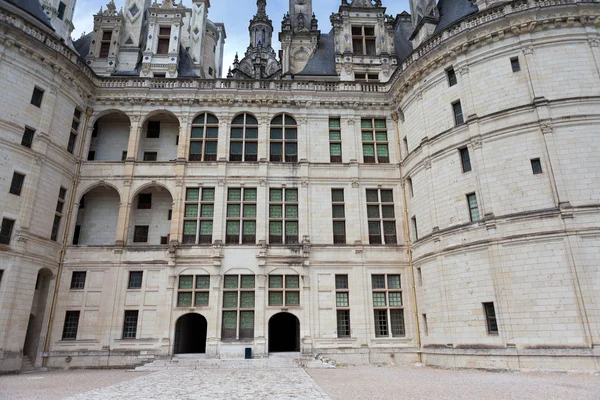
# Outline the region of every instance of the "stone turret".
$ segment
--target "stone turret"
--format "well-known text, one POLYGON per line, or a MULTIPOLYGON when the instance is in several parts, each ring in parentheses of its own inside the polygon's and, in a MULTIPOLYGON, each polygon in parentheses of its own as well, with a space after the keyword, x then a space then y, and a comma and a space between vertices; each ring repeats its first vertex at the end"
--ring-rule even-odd
POLYGON ((293 74, 302 71, 317 49, 318 42, 320 35, 318 28, 318 22, 313 12, 312 4, 312 0, 290 0, 289 13, 286 14, 282 22, 282 29, 279 35, 279 39, 282 44, 282 67, 284 74, 293 74))
POLYGON ((92 34, 92 39, 88 54, 85 57, 87 63, 100 75, 109 75, 117 70, 119 66, 119 53, 122 33, 124 29, 125 18, 122 10, 117 11, 114 1, 112 0, 107 4, 105 11, 101 7, 98 13, 94 17, 94 30, 92 34))
POLYGON ((432 35, 439 21, 439 12, 435 0, 410 0, 410 7, 411 11, 413 32, 410 38, 415 49, 417 47, 432 35))

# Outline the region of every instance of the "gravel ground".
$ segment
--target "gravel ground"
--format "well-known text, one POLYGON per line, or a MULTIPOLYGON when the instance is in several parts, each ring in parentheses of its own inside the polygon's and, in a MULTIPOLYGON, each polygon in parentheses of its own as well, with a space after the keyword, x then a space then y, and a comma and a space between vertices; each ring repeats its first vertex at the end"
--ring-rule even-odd
POLYGON ((343 367, 335 369, 313 369, 307 371, 324 391, 335 400, 392 400, 401 399, 414 400, 425 399, 480 400, 484 399, 553 400, 571 399, 584 400, 591 399, 600 400, 600 376, 589 374, 526 373, 508 372, 490 372, 471 370, 446 370, 423 367, 381 367, 361 366, 359 367, 343 367))
POLYGON ((0 376, 0 400, 31 400, 35 399, 52 400, 62 399, 95 389, 113 385, 122 382, 135 379, 148 374, 147 372, 127 372, 123 370, 78 370, 64 371, 39 372, 16 375, 8 375, 0 376))
POLYGON ((453 371, 421 367, 341 367, 337 369, 307 369, 308 375, 300 369, 279 369, 273 372, 262 369, 240 371, 223 369, 219 370, 191 371, 172 370, 153 373, 129 372, 122 370, 90 370, 56 371, 16 375, 0 376, 0 400, 27 399, 41 399, 46 400, 63 399, 73 396, 78 399, 197 399, 225 399, 229 400, 246 399, 325 399, 324 391, 334 400, 385 400, 456 399, 483 400, 510 399, 527 400, 600 399, 600 376, 589 374, 560 374, 489 372, 466 370, 453 371))

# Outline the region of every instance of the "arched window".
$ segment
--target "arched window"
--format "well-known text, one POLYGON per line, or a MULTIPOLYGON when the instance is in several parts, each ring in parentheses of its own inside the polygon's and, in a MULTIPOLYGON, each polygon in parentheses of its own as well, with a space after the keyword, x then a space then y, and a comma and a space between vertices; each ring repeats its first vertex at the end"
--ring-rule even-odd
POLYGON ((192 124, 191 141, 190 145, 189 160, 192 161, 216 161, 217 157, 218 129, 218 120, 214 115, 207 113, 203 113, 196 117, 192 124))
POLYGON ((231 137, 230 148, 230 161, 257 161, 258 131, 258 122, 256 118, 250 114, 245 113, 237 116, 232 122, 230 139, 231 137))
POLYGON ((275 162, 298 162, 297 149, 297 124, 294 118, 287 114, 282 114, 277 116, 271 121, 270 140, 270 161, 275 162))

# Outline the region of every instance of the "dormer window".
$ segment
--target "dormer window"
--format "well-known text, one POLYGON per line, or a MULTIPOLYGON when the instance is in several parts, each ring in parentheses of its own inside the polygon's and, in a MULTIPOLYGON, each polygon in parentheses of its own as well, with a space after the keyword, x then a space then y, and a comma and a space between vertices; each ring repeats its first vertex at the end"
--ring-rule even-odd
POLYGON ((364 26, 352 26, 353 51, 354 55, 368 55, 372 56, 376 55, 376 40, 375 31, 374 27, 364 26))
POLYGON ((99 58, 107 58, 109 55, 110 48, 112 35, 112 31, 103 31, 102 36, 100 51, 99 58))
POLYGON ((377 74, 359 73, 355 73, 355 81, 360 82, 369 82, 373 83, 375 82, 379 82, 379 75, 377 74))
POLYGON ((63 21, 65 13, 66 9, 66 5, 64 2, 60 2, 58 7, 57 14, 57 18, 63 21))
POLYGON ((157 54, 167 54, 169 53, 169 49, 171 29, 170 27, 160 27, 159 30, 158 41, 157 54))

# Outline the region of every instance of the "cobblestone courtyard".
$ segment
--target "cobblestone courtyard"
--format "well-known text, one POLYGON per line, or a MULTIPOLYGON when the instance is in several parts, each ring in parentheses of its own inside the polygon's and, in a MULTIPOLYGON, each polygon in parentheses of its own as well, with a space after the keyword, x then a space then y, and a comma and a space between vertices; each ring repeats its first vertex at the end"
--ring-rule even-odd
POLYGON ((477 371, 460 371, 442 370, 420 367, 348 367, 335 369, 310 369, 306 371, 300 368, 264 369, 205 369, 195 370, 175 369, 151 373, 129 372, 118 370, 98 370, 56 371, 8 376, 0 376, 0 400, 25 399, 58 399, 81 400, 128 399, 148 399, 265 400, 314 400, 443 399, 512 399, 527 400, 572 399, 583 400, 600 398, 600 376, 588 374, 496 373, 477 371))

